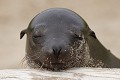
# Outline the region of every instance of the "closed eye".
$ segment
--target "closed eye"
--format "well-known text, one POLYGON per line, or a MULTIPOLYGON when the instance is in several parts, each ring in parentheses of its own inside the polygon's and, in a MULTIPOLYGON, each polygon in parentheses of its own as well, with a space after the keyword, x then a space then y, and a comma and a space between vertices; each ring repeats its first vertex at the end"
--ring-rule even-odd
POLYGON ((40 36, 33 36, 33 38, 39 38, 43 36, 38 35, 40 36))
POLYGON ((83 40, 82 36, 80 36, 76 34, 75 33, 75 38, 79 40, 83 40))

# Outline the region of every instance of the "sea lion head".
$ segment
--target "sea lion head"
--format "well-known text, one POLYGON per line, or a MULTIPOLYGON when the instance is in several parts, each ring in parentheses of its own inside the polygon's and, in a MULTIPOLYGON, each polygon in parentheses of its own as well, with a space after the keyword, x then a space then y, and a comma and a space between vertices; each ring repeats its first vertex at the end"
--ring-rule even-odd
POLYGON ((87 43, 87 39, 90 37, 96 38, 96 37, 93 31, 90 30, 87 24, 79 15, 72 11, 67 9, 56 8, 54 9, 49 9, 42 12, 33 18, 28 27, 28 28, 22 31, 21 32, 21 38, 25 35, 23 34, 27 34, 27 38, 26 51, 27 52, 26 57, 28 63, 30 67, 35 68, 45 68, 51 70, 62 70, 74 67, 82 67, 86 65, 89 61, 90 57, 89 52, 89 48, 87 43))

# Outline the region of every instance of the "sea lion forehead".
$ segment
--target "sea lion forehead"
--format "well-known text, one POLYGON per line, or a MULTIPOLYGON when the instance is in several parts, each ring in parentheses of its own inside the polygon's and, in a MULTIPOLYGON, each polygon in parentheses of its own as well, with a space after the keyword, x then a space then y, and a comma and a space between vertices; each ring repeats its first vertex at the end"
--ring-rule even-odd
POLYGON ((85 25, 87 25, 85 21, 76 13, 71 10, 62 8, 50 8, 52 9, 48 9, 40 13, 36 16, 35 16, 31 22, 30 26, 28 27, 34 28, 39 25, 44 24, 44 26, 50 27, 54 27, 52 26, 57 27, 64 27, 68 28, 71 27, 79 29, 77 30, 82 30, 88 27, 85 25))

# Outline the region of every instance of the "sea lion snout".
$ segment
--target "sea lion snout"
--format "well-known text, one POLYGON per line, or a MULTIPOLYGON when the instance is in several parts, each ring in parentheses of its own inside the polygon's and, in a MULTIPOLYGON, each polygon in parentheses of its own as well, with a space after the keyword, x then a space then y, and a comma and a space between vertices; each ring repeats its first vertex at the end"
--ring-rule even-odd
MULTIPOLYGON (((61 37, 57 38, 48 40, 46 38, 43 45, 43 49, 45 47, 44 51, 48 52, 48 54, 49 54, 56 58, 57 59, 61 57, 59 56, 64 56, 69 54, 68 51, 70 46, 69 43, 71 42, 70 39, 68 39, 64 40, 66 39, 62 37, 60 38, 61 37)), ((65 36, 66 38, 68 37, 66 36, 65 36)), ((64 35, 63 34, 63 36, 64 36, 64 35)))
POLYGON ((59 47, 57 47, 55 46, 51 49, 53 50, 53 54, 57 57, 55 58, 58 58, 60 54, 61 54, 63 50, 62 47, 57 46, 59 47))

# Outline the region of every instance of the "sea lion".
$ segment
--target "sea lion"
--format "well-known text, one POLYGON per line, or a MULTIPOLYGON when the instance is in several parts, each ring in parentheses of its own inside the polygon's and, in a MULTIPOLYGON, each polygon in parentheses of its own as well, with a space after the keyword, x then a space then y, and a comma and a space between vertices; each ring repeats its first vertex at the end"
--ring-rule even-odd
POLYGON ((25 33, 26 34, 27 34, 26 50, 27 54, 26 53, 26 58, 28 65, 32 68, 41 68, 51 70, 62 70, 75 67, 94 67, 113 68, 119 68, 120 66, 120 60, 117 58, 108 50, 100 43, 95 34, 94 31, 91 30, 88 25, 83 19, 83 18, 76 13, 71 10, 62 8, 52 8, 44 11, 35 16, 31 21, 27 29, 26 29, 22 31, 21 30, 20 37, 21 40, 25 33))

